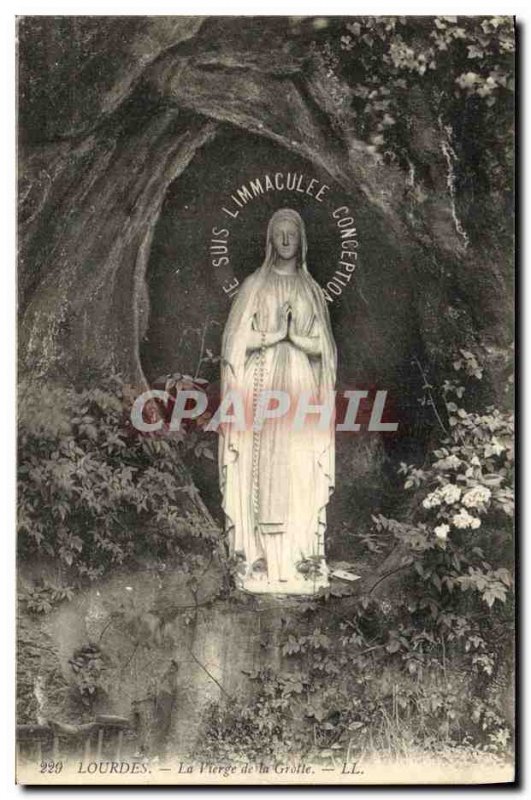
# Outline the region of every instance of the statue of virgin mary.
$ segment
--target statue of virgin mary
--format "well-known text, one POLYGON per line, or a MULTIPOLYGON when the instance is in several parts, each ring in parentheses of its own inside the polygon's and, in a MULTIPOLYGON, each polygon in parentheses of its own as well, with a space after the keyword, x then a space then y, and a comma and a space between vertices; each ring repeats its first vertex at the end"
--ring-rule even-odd
MULTIPOLYGON (((238 564, 238 584, 240 589, 253 593, 288 594, 314 594, 329 583, 324 544, 327 505, 334 486, 335 448, 333 421, 323 427, 310 413, 298 427, 290 413, 268 419, 260 426, 221 425, 219 451, 220 482, 230 550, 238 564)), ((322 290, 307 270, 307 241, 303 220, 295 210, 281 209, 274 213, 268 224, 265 261, 242 284, 231 309, 222 340, 222 399, 228 392, 240 394, 247 409, 255 409, 268 389, 288 396, 292 410, 302 396, 310 397, 313 406, 327 402, 334 391, 337 357, 328 311, 322 290)))

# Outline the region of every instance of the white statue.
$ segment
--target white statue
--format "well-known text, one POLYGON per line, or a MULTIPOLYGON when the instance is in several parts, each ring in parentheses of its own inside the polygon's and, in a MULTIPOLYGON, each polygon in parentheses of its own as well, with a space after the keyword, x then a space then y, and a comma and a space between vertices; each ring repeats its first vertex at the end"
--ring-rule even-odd
MULTIPOLYGON (((329 583, 324 554, 324 535, 326 527, 326 507, 334 485, 335 447, 333 422, 323 425, 317 413, 307 415, 298 430, 291 413, 265 420, 262 426, 247 425, 245 431, 230 423, 221 427, 219 456, 220 482, 231 552, 239 561, 239 588, 252 593, 290 594, 313 594, 329 583)), ((307 243, 304 224, 298 213, 290 209, 281 209, 273 215, 268 225, 265 260, 262 265, 244 281, 233 304, 224 332, 222 348, 222 398, 237 391, 243 396, 246 410, 255 412, 265 389, 287 393, 294 408, 299 398, 310 397, 313 405, 323 404, 333 394, 336 372, 336 349, 332 334, 327 306, 321 289, 308 272, 306 261, 307 243)))

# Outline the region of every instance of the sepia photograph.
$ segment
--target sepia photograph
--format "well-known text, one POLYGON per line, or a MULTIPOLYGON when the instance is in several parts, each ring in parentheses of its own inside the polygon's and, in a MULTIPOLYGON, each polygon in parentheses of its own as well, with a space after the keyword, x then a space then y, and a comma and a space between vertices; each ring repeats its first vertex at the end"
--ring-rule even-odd
POLYGON ((15 19, 17 122, 17 489, 16 782, 27 785, 383 786, 512 784, 517 743, 515 704, 514 348, 515 332, 515 93, 518 28, 512 16, 149 16, 21 15, 15 19))

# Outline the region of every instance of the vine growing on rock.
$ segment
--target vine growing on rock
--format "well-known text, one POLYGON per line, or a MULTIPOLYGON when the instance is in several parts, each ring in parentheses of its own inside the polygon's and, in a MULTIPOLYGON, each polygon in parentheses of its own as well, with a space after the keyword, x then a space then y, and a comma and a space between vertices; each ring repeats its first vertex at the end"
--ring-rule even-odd
POLYGON ((434 170, 439 160, 447 172, 447 188, 451 195, 455 223, 465 243, 482 244, 476 234, 484 232, 485 218, 480 215, 488 213, 489 224, 506 235, 509 247, 512 233, 499 216, 499 203, 510 213, 513 186, 514 98, 515 85, 514 74, 515 32, 513 18, 501 16, 364 17, 324 24, 315 37, 314 58, 318 74, 323 74, 330 85, 334 113, 341 127, 363 142, 378 162, 398 165, 406 172, 412 212, 426 202, 436 185, 434 170))
POLYGON ((47 716, 62 712, 66 705, 69 691, 69 686, 61 670, 58 649, 48 631, 31 615, 40 611, 25 613, 21 610, 17 619, 17 660, 16 717, 18 724, 33 724, 44 721, 47 716))

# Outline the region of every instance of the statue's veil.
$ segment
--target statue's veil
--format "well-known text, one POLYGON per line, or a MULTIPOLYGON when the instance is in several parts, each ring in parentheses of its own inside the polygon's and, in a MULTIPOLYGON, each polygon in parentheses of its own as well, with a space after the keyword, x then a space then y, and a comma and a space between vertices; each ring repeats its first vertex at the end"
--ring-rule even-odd
MULTIPOLYGON (((332 332, 328 310, 322 289, 309 273, 307 265, 307 239, 304 223, 300 215, 292 209, 280 209, 273 214, 268 224, 266 240, 266 253, 262 265, 243 282, 233 303, 224 331, 222 342, 221 381, 221 398, 233 391, 248 393, 249 389, 245 384, 246 347, 260 293, 275 262, 275 250, 272 233, 274 224, 280 219, 288 219, 297 225, 300 233, 299 269, 311 298, 321 338, 321 356, 316 375, 320 399, 323 403, 335 389, 337 354, 332 332)), ((248 493, 245 487, 232 486, 238 471, 230 469, 238 457, 238 439, 242 434, 229 425, 220 427, 219 458, 220 489, 223 495, 223 506, 228 519, 229 535, 234 517, 231 498, 238 497, 240 492, 248 493)), ((322 506, 324 511, 334 484, 334 466, 335 462, 334 429, 331 425, 329 433, 323 442, 323 451, 319 455, 319 462, 324 475, 322 506)))

